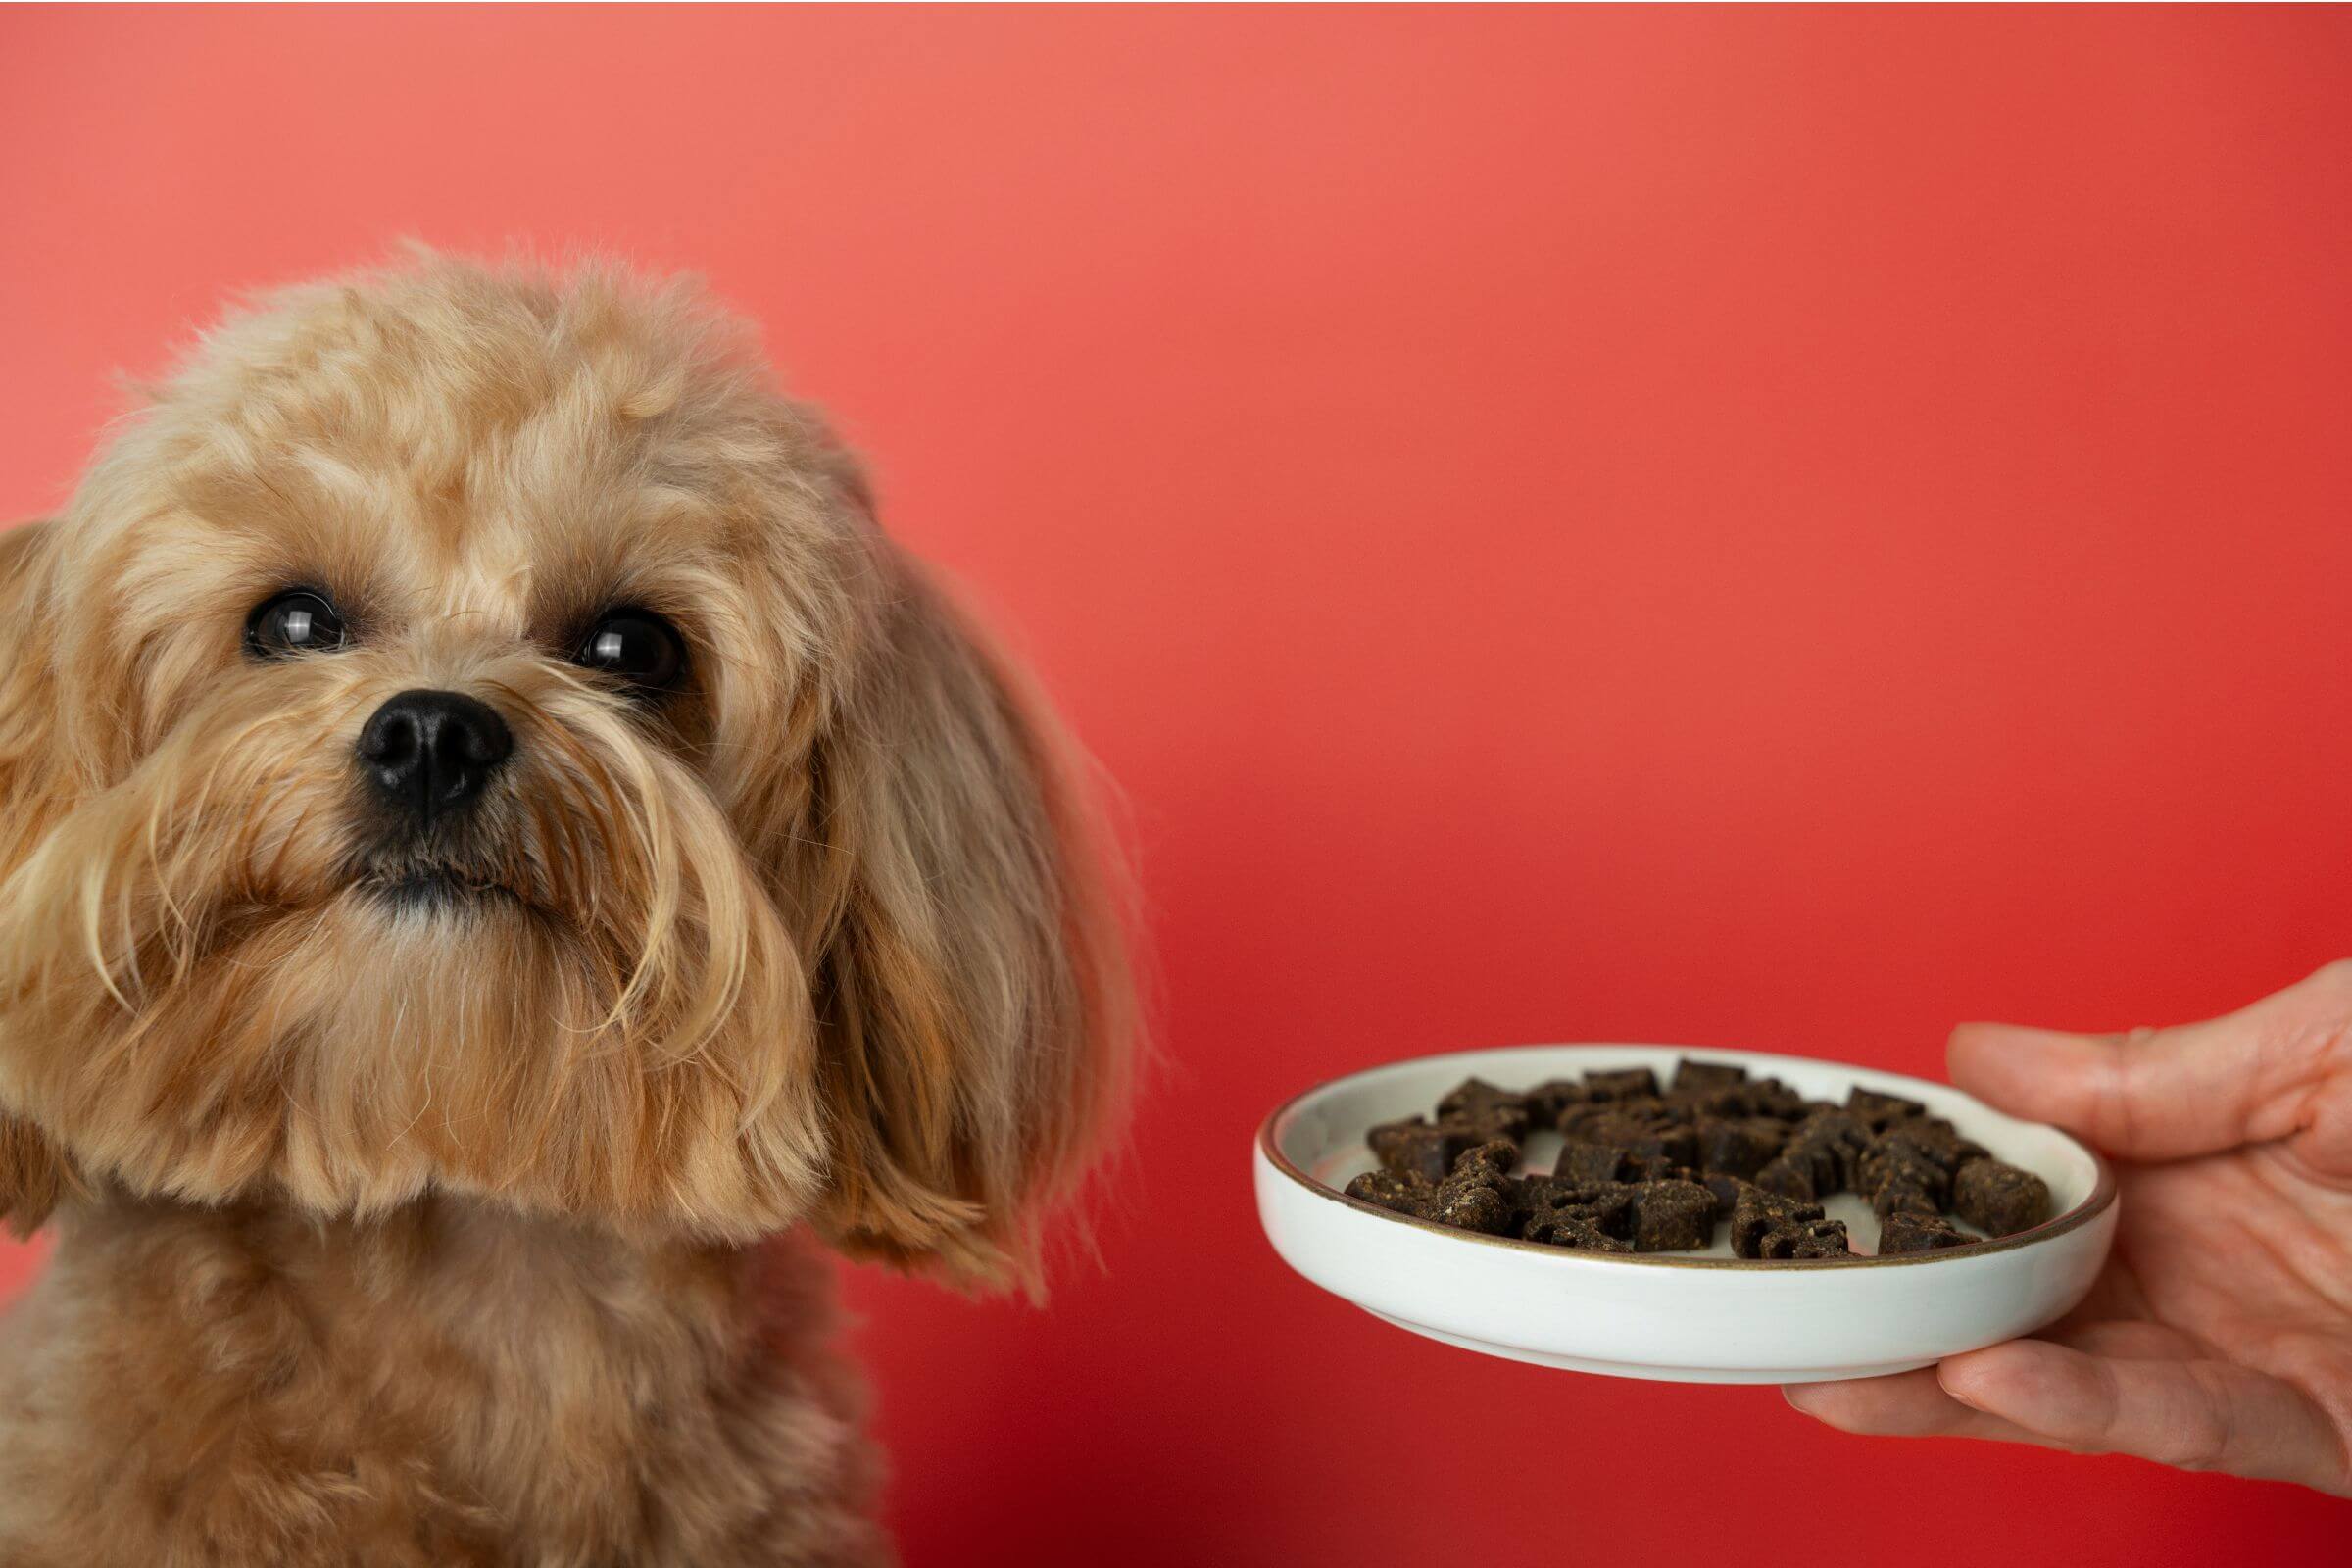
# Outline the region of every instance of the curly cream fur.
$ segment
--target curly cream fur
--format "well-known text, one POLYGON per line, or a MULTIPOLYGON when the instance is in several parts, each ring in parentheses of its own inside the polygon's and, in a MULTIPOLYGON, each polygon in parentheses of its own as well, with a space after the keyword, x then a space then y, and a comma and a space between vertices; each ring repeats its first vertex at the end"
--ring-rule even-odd
POLYGON ((1119 912, 1070 753, 1043 709, 873 523, 861 479, 810 413, 770 393, 741 331, 683 286, 649 287, 611 268, 484 267, 425 255, 401 268, 272 295, 216 330, 117 433, 61 517, 0 539, 0 1205, 22 1229, 58 1214, 57 1260, 0 1341, 0 1559, 12 1563, 758 1564, 873 1560, 861 1444, 824 1353, 821 1269, 781 1236, 806 1222, 849 1250, 982 1280, 1033 1280, 1042 1226, 1120 1103, 1131 1022, 1119 912), (515 758, 440 868, 501 892, 451 910, 388 906, 357 860, 356 731, 387 696, 416 686, 459 689, 494 706, 516 735, 515 758), (692 681, 656 711, 566 662, 584 619, 616 603, 660 610, 686 634, 692 681), (241 651, 251 607, 291 585, 331 590, 356 632, 344 651, 257 663, 241 651))

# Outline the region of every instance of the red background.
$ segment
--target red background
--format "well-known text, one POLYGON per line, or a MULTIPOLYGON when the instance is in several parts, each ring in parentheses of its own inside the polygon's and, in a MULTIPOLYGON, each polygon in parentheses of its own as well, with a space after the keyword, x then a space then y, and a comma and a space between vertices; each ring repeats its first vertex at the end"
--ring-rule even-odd
POLYGON ((0 514, 57 506, 110 410, 109 370, 149 368, 230 290, 364 262, 404 232, 455 249, 597 242, 659 268, 693 267, 766 323, 777 357, 874 457, 889 517, 1005 617, 1134 800, 1159 954, 1167 1054, 1116 1185, 1102 1273, 1075 1272, 1045 1313, 859 1273, 851 1284, 898 1468, 891 1508, 915 1563, 1125 1563, 1448 1561, 1515 1544, 1605 1563, 1708 1523, 1775 1532, 1814 1563, 1877 1563, 1925 1519, 1981 1562, 2308 1561, 2342 1548, 2352 1510, 2304 1492, 2030 1451, 1846 1438, 1800 1420, 1773 1391, 1654 1387, 1547 1373, 1439 1348, 1381 1325, 1287 1274, 1256 1234, 1244 1163, 1252 1124, 1277 1098, 1339 1070, 1440 1048, 1586 1037, 1748 1044, 1936 1073, 1948 1023, 1979 1014, 2105 1027, 2218 1011, 2352 950, 2348 587, 2352 582, 2352 20, 2343 12, 2176 10, 0 13, 0 514))

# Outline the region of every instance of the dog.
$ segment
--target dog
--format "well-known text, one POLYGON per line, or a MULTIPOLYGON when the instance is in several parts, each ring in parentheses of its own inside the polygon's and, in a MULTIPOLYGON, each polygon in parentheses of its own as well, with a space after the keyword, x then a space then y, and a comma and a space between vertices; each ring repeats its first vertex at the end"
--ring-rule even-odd
POLYGON ((861 471, 813 413, 774 392, 747 330, 690 285, 647 281, 612 264, 482 263, 420 252, 349 277, 265 295, 229 316, 114 430, 61 515, 0 536, 0 1204, 20 1231, 53 1225, 54 1255, 0 1329, 0 1560, 14 1568, 453 1568, 866 1564, 890 1560, 856 1376, 830 1346, 831 1249, 982 1284, 1032 1284, 1074 1183, 1120 1112, 1136 1030, 1120 861, 1075 751, 1027 683, 878 525, 861 471))

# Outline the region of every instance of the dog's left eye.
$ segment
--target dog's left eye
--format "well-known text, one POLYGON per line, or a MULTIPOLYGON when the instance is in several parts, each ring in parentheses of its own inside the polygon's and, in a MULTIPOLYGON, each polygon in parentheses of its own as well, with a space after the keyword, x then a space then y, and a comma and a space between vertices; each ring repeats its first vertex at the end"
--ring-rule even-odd
POLYGON ((247 649, 258 657, 271 659, 295 653, 328 651, 342 647, 347 639, 346 628, 336 608, 323 596, 311 590, 293 590, 273 596, 257 607, 249 617, 246 630, 247 649))
POLYGON ((681 637, 667 621, 648 610, 627 609, 611 612, 590 629, 573 657, 577 664, 624 680, 641 689, 659 692, 674 686, 685 672, 685 651, 681 637))

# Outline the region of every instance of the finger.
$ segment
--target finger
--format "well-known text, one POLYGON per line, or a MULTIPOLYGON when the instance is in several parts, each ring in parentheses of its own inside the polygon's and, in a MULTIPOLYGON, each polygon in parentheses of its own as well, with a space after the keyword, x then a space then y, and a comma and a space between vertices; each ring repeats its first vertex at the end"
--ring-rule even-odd
POLYGON ((2352 964, 2335 964, 2236 1013, 2209 1021, 2120 1036, 2082 1035, 1998 1024, 1965 1024, 1952 1034, 1947 1059, 1955 1084, 2006 1111, 2070 1127, 2113 1153, 2136 1160, 2163 1160, 2222 1151, 2251 1142, 2286 1137, 2306 1126, 2315 1113, 2314 1093, 2343 1061, 2352 1014, 2352 964))
POLYGON ((2040 1332, 2038 1337, 2094 1355, 2125 1359, 2195 1360, 2209 1353, 2201 1344, 2180 1330, 2152 1321, 2134 1320, 2075 1323, 2070 1321, 2040 1332))
POLYGON ((2082 1451, 2128 1453, 2177 1467, 2290 1481, 2340 1493, 2348 1485, 2334 1428, 2312 1401, 2286 1383, 2226 1362, 2133 1359, 2100 1356, 2042 1341, 2025 1340, 1946 1359, 1937 1370, 1938 1382, 1956 1400, 1988 1417, 2008 1423, 2034 1440, 2082 1451))
POLYGON ((2011 1423, 1964 1405, 1939 1387, 1934 1367, 1910 1372, 1863 1379, 1785 1386, 1783 1393, 1790 1406, 1840 1431, 1864 1435, 1917 1437, 1968 1437, 2006 1441, 2028 1441, 2028 1436, 2011 1423))

